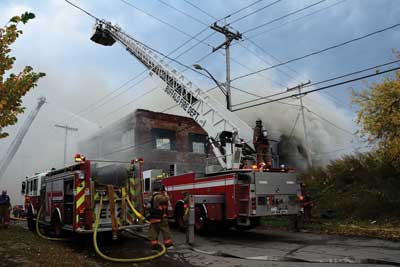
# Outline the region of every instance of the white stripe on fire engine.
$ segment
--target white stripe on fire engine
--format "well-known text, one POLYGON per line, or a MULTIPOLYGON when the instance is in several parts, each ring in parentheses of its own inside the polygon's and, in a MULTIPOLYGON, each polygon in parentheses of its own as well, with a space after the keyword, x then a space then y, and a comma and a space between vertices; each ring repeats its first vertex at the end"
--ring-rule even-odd
POLYGON ((228 185, 233 185, 234 183, 234 179, 231 179, 227 180, 222 180, 206 182, 198 183, 193 183, 180 185, 168 186, 166 188, 167 191, 174 191, 191 189, 195 189, 204 188, 221 186, 228 185))

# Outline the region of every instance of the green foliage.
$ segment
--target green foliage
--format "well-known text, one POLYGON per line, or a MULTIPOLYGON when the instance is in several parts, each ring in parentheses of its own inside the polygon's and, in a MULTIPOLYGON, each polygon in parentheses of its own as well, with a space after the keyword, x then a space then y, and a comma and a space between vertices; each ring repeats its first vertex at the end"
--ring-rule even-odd
POLYGON ((371 153, 350 155, 333 161, 325 167, 318 168, 307 172, 302 175, 302 180, 306 185, 315 202, 315 212, 320 215, 331 209, 339 218, 352 219, 377 219, 400 218, 400 196, 399 192, 400 184, 400 171, 392 165, 391 161, 382 161, 378 152, 371 153))
POLYGON ((377 144, 379 154, 382 160, 388 160, 400 168, 400 72, 397 72, 394 77, 386 77, 382 83, 374 83, 360 92, 353 92, 353 102, 357 104, 359 108, 359 111, 357 115, 357 122, 361 128, 360 133, 365 136, 367 136, 369 141, 377 144))
POLYGON ((17 27, 20 22, 26 24, 31 19, 35 18, 34 13, 26 12, 19 16, 15 16, 10 19, 8 24, 2 28, 0 28, 0 139, 8 136, 8 133, 2 131, 2 129, 17 122, 17 116, 24 112, 24 107, 22 107, 22 98, 28 91, 36 86, 39 79, 46 75, 43 73, 38 73, 34 72, 32 67, 26 66, 19 74, 10 73, 8 77, 4 77, 5 73, 12 70, 16 58, 10 55, 11 51, 11 46, 23 32, 17 27))

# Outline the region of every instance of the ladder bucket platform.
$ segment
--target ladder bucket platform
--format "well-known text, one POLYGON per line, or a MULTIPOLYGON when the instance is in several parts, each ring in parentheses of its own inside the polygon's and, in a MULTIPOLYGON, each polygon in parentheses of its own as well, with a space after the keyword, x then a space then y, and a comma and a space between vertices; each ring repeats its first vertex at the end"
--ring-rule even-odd
POLYGON ((106 46, 112 46, 116 41, 111 35, 109 31, 108 30, 103 28, 102 25, 96 25, 94 31, 94 32, 90 40, 96 43, 106 46))

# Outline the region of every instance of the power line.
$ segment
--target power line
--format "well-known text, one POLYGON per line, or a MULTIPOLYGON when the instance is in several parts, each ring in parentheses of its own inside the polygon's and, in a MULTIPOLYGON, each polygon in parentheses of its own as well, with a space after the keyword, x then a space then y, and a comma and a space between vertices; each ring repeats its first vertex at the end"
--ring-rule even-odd
POLYGON ((205 14, 210 17, 218 21, 219 19, 205 11, 199 7, 195 5, 189 1, 187 0, 185 0, 183 1, 190 5, 204 14, 205 14))
MULTIPOLYGON (((231 86, 232 88, 236 90, 247 94, 253 96, 260 97, 260 95, 252 93, 242 89, 238 88, 235 86, 231 86)), ((281 101, 277 101, 277 103, 291 106, 295 107, 299 107, 299 105, 298 104, 294 104, 281 101)))
POLYGON ((255 5, 260 2, 265 1, 263 0, 259 0, 255 1, 243 7, 236 11, 225 16, 223 19, 226 19, 237 14, 246 9, 254 5, 255 5))
POLYGON ((255 72, 248 73, 244 75, 241 75, 233 79, 232 80, 232 81, 244 78, 255 74, 261 72, 275 68, 281 66, 312 56, 331 50, 337 48, 344 46, 353 42, 355 42, 369 37, 378 34, 395 28, 400 26, 400 22, 391 26, 372 32, 364 35, 344 42, 325 48, 293 59, 274 65, 270 67, 261 69, 255 72))
MULTIPOLYGON (((181 13, 195 21, 203 25, 209 26, 208 25, 195 17, 167 3, 162 0, 157 0, 164 4, 180 13, 181 13)), ((232 61, 244 68, 248 70, 248 71, 252 71, 251 69, 244 64, 237 60, 233 58, 232 57, 232 61)), ((284 85, 271 79, 263 75, 260 75, 263 77, 280 86, 282 86, 284 85)), ((283 0, 278 0, 280 1, 276 1, 268 5, 263 7, 262 9, 264 9, 272 5, 281 1, 283 0)), ((199 41, 201 42, 206 39, 207 39, 212 36, 215 32, 214 32, 202 40, 199 41)), ((198 43, 193 46, 188 49, 191 49, 199 44, 200 43, 198 43)), ((206 12, 211 18, 212 16, 212 15, 203 10, 203 12, 206 12)), ((242 10, 252 5, 248 5, 248 6, 241 9, 242 10)), ((247 15, 253 14, 256 12, 253 12, 247 15)), ((250 49, 247 49, 251 52, 253 52, 249 50, 250 49)))
POLYGON ((322 8, 316 10, 305 15, 301 16, 297 18, 286 22, 280 25, 269 29, 265 31, 262 31, 253 35, 250 36, 243 39, 243 41, 246 40, 253 39, 259 36, 264 35, 267 33, 272 31, 283 27, 289 24, 303 19, 314 15, 321 12, 329 9, 333 7, 343 3, 347 1, 348 0, 342 0, 337 2, 322 8))
POLYGON ((302 92, 303 93, 298 93, 287 96, 281 97, 280 98, 252 105, 232 110, 233 111, 237 111, 246 109, 266 104, 271 103, 290 98, 302 96, 311 93, 323 90, 345 84, 372 77, 384 74, 390 72, 398 70, 400 70, 400 66, 395 68, 389 69, 384 71, 380 71, 380 72, 352 79, 341 82, 326 86, 311 90, 302 92))
MULTIPOLYGON (((104 96, 95 102, 94 102, 83 109, 76 114, 87 113, 87 110, 94 106, 98 106, 99 104, 100 103, 108 97, 124 87, 130 82, 136 79, 149 70, 144 70, 130 79, 114 90, 104 96)), ((199 35, 208 29, 208 27, 207 27, 202 30, 180 45, 170 52, 169 51, 168 56, 165 57, 169 59, 169 56, 194 39, 194 37, 199 35)), ((99 20, 98 18, 87 11, 67 0, 66 1, 66 2, 83 12, 93 18, 97 21, 99 20)), ((189 48, 182 53, 178 55, 175 59, 181 56, 187 52, 191 50, 189 48)), ((147 47, 153 51, 154 51, 160 54, 159 52, 147 46, 145 47, 147 47)), ((136 84, 128 88, 129 89, 135 86, 137 83, 136 84)), ((210 37, 209 35, 207 38, 203 39, 203 41, 208 38, 210 37)), ((193 49, 196 46, 192 46, 193 49)), ((120 95, 122 94, 119 94, 116 96, 120 95)), ((126 92, 127 90, 123 91, 126 92)), ((117 96, 112 97, 114 98, 117 96)), ((68 120, 69 118, 65 119, 68 120)), ((104 102, 103 105, 105 104, 104 102)))
POLYGON ((256 30, 262 27, 266 26, 275 22, 281 20, 285 18, 293 15, 305 10, 322 3, 328 0, 321 0, 317 2, 300 9, 294 11, 282 16, 267 22, 252 28, 250 28, 244 31, 243 34, 256 30))
POLYGON ((112 110, 114 111, 109 112, 106 114, 102 116, 101 121, 103 120, 112 114, 113 114, 118 111, 124 108, 129 105, 134 103, 141 99, 143 97, 160 88, 160 86, 156 86, 154 87, 148 91, 142 94, 131 101, 123 105, 118 107, 119 108, 112 110))
POLYGON ((296 127, 298 121, 300 117, 301 111, 300 109, 298 113, 297 112, 297 116, 296 118, 293 126, 289 136, 288 139, 289 140, 290 140, 293 134, 296 127))
MULTIPOLYGON (((230 24, 235 23, 244 19, 261 11, 278 3, 282 1, 283 0, 277 0, 273 2, 264 6, 253 11, 245 15, 234 20, 229 23, 230 24)), ((233 13, 229 16, 229 17, 233 15, 233 13)))
POLYGON ((189 37, 193 38, 197 41, 201 42, 206 45, 212 48, 213 48, 213 46, 198 39, 197 38, 196 36, 192 36, 192 35, 184 31, 170 23, 159 18, 140 8, 139 8, 128 1, 124 0, 119 0, 129 6, 146 15, 173 29, 178 32, 189 37))
POLYGON ((158 1, 174 10, 192 19, 193 20, 197 21, 197 22, 206 26, 208 26, 208 24, 195 17, 180 9, 179 9, 172 5, 162 0, 156 0, 158 1))
POLYGON ((305 107, 307 111, 311 113, 320 119, 326 122, 336 128, 346 133, 352 135, 350 136, 354 136, 356 134, 354 133, 353 133, 341 127, 327 119, 318 114, 319 113, 314 112, 307 107, 305 107))
MULTIPOLYGON (((367 71, 374 70, 378 68, 394 64, 400 62, 400 60, 395 60, 389 62, 377 65, 360 70, 359 70, 349 73, 331 78, 321 81, 305 85, 301 88, 305 88, 318 85, 321 84, 332 81, 351 76, 362 73, 367 71)), ((250 103, 258 101, 267 98, 284 94, 287 94, 287 91, 282 91, 284 92, 281 92, 270 95, 256 99, 242 102, 232 106, 236 106, 250 103)))

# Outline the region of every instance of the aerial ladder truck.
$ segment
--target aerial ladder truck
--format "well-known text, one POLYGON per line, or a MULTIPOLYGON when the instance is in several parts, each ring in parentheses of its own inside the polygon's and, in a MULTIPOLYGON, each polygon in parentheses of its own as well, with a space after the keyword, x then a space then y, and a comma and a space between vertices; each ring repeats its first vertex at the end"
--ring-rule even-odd
MULTIPOLYGON (((208 133, 208 139, 218 165, 207 166, 206 174, 200 177, 194 173, 187 173, 162 179, 162 183, 165 187, 171 201, 170 215, 179 224, 183 224, 183 219, 185 212, 185 202, 184 197, 188 195, 194 196, 195 204, 195 226, 197 230, 202 230, 211 222, 219 222, 226 226, 235 226, 239 228, 250 228, 256 226, 262 216, 289 215, 296 216, 300 211, 300 202, 301 194, 299 182, 296 173, 283 165, 272 166, 268 147, 267 131, 263 130, 261 121, 257 121, 254 130, 234 113, 227 109, 211 95, 198 87, 177 70, 173 69, 149 48, 126 33, 118 26, 103 20, 97 20, 91 40, 104 46, 110 46, 118 42, 150 71, 150 75, 157 77, 166 83, 164 91, 184 112, 201 126, 208 133)), ((151 179, 150 184, 157 178, 149 176, 143 179, 151 179)))
POLYGON ((25 136, 37 115, 40 109, 46 101, 45 97, 40 97, 37 104, 36 108, 31 112, 14 139, 11 143, 4 156, 0 164, 0 181, 19 148, 25 136))

